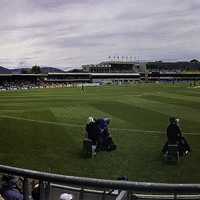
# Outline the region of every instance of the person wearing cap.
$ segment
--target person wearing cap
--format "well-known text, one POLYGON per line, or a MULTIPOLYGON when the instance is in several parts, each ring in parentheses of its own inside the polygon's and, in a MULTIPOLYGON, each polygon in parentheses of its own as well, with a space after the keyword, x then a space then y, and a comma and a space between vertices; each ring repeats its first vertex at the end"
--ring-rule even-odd
POLYGON ((17 186, 17 184, 18 178, 14 176, 8 175, 4 175, 2 178, 2 183, 1 194, 3 198, 3 199, 8 200, 23 200, 23 194, 21 194, 17 186))
POLYGON ((66 193, 62 193, 60 196, 59 200, 73 200, 73 195, 71 194, 66 193))

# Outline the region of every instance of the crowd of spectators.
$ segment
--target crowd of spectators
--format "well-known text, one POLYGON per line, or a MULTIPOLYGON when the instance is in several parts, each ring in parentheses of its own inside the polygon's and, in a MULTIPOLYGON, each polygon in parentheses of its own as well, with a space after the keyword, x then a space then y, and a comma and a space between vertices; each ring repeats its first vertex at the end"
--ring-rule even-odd
POLYGON ((0 78, 0 92, 3 91, 8 91, 25 90, 43 88, 56 88, 73 87, 77 87, 82 88, 84 84, 84 86, 98 86, 101 84, 97 83, 89 83, 71 82, 62 82, 56 81, 38 80, 23 80, 25 79, 17 80, 5 80, 7 79, 1 80, 0 78))
MULTIPOLYGON (((24 200, 23 181, 25 180, 21 177, 15 176, 7 174, 6 174, 2 176, 0 180, 0 200, 24 200)), ((30 186, 30 190, 29 199, 34 200, 40 200, 40 192, 39 181, 37 180, 32 180, 32 181, 29 186, 30 186)), ((73 200, 73 195, 69 193, 61 193, 58 200, 73 200)))
POLYGON ((28 81, 2 81, 4 82, 0 82, 0 91, 10 91, 21 90, 25 90, 41 88, 58 88, 69 87, 73 87, 77 86, 77 84, 63 83, 56 83, 41 81, 36 82, 28 81))
POLYGON ((29 89, 37 86, 36 84, 30 81, 22 81, 24 82, 20 81, 3 81, 1 82, 0 83, 0 89, 1 91, 12 90, 25 89, 29 89))

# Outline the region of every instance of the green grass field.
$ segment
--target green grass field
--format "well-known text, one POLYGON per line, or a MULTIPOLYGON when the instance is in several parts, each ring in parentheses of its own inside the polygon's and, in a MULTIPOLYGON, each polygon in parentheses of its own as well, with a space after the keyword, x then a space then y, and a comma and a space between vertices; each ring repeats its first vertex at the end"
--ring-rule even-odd
POLYGON ((139 84, 131 86, 121 86, 93 87, 87 88, 84 93, 78 88, 46 89, 26 91, 6 92, 0 92, 0 164, 69 175, 93 177, 100 178, 115 179, 119 176, 126 175, 130 180, 139 181, 194 183, 200 183, 200 88, 189 88, 184 84, 180 85, 154 84, 139 84), (81 155, 82 143, 85 125, 88 116, 103 117, 110 117, 112 120, 110 125, 113 138, 118 147, 116 151, 110 152, 101 152, 93 159, 84 159, 81 155), (192 148, 192 157, 181 159, 177 165, 168 165, 164 163, 160 152, 163 145, 166 140, 166 130, 169 116, 178 116, 181 120, 181 127, 192 148))

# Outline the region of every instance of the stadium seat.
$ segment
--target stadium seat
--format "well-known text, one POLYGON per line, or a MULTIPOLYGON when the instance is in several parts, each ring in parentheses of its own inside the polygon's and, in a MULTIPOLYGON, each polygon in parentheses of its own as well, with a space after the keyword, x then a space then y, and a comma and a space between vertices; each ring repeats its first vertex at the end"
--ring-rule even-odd
POLYGON ((177 163, 179 160, 179 154, 178 145, 176 144, 168 144, 168 149, 165 155, 164 154, 165 160, 166 162, 173 163, 177 163))
POLYGON ((92 141, 90 139, 86 138, 83 140, 83 156, 87 158, 91 158, 92 156, 92 141))

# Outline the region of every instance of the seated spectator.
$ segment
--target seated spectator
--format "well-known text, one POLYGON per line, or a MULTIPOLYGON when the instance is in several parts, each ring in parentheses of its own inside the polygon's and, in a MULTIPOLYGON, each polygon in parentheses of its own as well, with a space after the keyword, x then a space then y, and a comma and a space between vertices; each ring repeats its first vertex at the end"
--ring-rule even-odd
POLYGON ((91 140, 92 144, 92 155, 96 155, 96 149, 98 141, 99 129, 95 120, 93 117, 89 117, 86 125, 86 131, 87 135, 86 137, 91 140))
POLYGON ((86 126, 87 138, 89 138, 92 142, 92 152, 93 156, 95 154, 96 156, 96 151, 104 150, 107 151, 111 151, 117 148, 113 141, 111 135, 109 131, 108 126, 110 122, 110 119, 106 118, 94 119, 93 117, 89 117, 86 126))
POLYGON ((174 144, 178 145, 178 149, 181 156, 183 155, 187 155, 191 150, 189 145, 188 144, 186 140, 182 135, 181 130, 179 126, 179 119, 178 119, 174 117, 170 117, 169 119, 170 123, 168 127, 167 128, 167 136, 168 140, 164 146, 162 152, 165 153, 167 152, 168 148, 168 144, 174 144))
POLYGON ((8 175, 4 175, 2 178, 2 183, 1 194, 3 198, 3 199, 8 200, 23 200, 23 193, 22 195, 18 187, 17 188, 17 184, 18 178, 14 176, 8 175))
POLYGON ((110 121, 110 119, 108 118, 100 118, 102 119, 97 119, 96 121, 97 125, 99 128, 98 144, 97 148, 99 148, 101 150, 111 151, 116 149, 116 145, 114 143, 112 139, 112 137, 109 131, 109 126, 108 128, 110 121))

